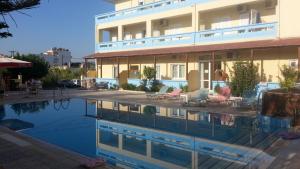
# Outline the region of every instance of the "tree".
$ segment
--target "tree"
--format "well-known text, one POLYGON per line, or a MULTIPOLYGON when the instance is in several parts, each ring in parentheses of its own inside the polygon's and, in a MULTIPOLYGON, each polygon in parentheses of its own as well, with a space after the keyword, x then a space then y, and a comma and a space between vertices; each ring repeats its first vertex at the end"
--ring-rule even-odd
POLYGON ((12 35, 9 31, 9 26, 6 21, 5 17, 8 16, 16 23, 14 19, 11 14, 11 12, 18 12, 24 14, 26 14, 23 12, 19 10, 27 10, 35 7, 40 4, 40 0, 0 0, 0 16, 1 14, 3 19, 4 20, 0 21, 0 38, 6 38, 12 36, 12 35))
POLYGON ((280 77, 278 77, 280 82, 280 86, 283 88, 285 88, 289 90, 290 89, 296 85, 298 77, 300 74, 295 68, 290 67, 286 65, 283 65, 281 69, 280 67, 280 71, 283 77, 283 79, 280 77))
POLYGON ((232 79, 231 80, 231 87, 233 95, 238 96, 242 96, 248 92, 253 92, 256 86, 259 82, 258 66, 257 65, 253 65, 253 63, 249 62, 244 62, 238 61, 240 62, 235 62, 232 68, 234 69, 230 72, 231 74, 232 79))
POLYGON ((21 74, 24 80, 35 79, 39 79, 47 75, 48 73, 48 67, 49 67, 48 63, 39 56, 37 55, 31 54, 27 54, 29 55, 19 55, 13 58, 17 59, 30 62, 32 63, 32 67, 26 68, 8 69, 8 73, 14 77, 15 77, 20 74, 21 74))

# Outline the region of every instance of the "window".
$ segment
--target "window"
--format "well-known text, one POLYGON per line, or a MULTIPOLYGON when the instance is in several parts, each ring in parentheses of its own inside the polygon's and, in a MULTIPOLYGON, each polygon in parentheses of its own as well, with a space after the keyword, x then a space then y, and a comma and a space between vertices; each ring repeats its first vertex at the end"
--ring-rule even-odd
POLYGON ((185 65, 183 64, 174 64, 171 66, 171 70, 172 78, 175 79, 184 79, 185 77, 185 65))
POLYGON ((289 66, 293 68, 298 68, 298 61, 296 60, 289 60, 289 66))
POLYGON ((171 117, 173 117, 184 118, 186 114, 186 110, 180 109, 171 109, 171 117))

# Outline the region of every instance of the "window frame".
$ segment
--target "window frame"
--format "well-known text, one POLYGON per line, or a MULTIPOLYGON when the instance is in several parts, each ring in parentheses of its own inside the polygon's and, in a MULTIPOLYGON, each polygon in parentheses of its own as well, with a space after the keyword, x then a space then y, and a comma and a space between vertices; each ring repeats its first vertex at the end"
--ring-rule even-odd
POLYGON ((182 80, 186 79, 186 72, 185 74, 186 70, 186 65, 182 63, 177 63, 179 64, 175 63, 177 64, 171 64, 170 67, 171 71, 170 72, 172 80, 182 80), (174 71, 173 66, 176 66, 177 68, 177 75, 176 77, 172 76, 174 75, 174 71), (184 67, 183 71, 183 75, 184 76, 180 77, 180 67, 182 66, 184 67))

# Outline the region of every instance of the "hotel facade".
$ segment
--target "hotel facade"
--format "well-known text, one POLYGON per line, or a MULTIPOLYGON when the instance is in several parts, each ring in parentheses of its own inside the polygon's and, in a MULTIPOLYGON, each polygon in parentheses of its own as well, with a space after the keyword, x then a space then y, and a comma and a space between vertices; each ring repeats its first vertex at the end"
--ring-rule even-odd
POLYGON ((115 5, 115 11, 95 16, 95 53, 85 57, 85 61, 94 60, 96 64, 96 70, 88 70, 87 76, 95 78, 97 83, 106 82, 120 86, 125 83, 138 85, 143 77, 142 72, 146 65, 155 68, 157 72, 156 78, 166 85, 178 88, 181 85, 188 85, 191 91, 201 88, 208 88, 212 89, 215 84, 225 81, 216 73, 222 71, 230 75, 234 61, 251 61, 258 66, 262 82, 267 85, 277 84, 281 75, 280 69, 284 64, 300 69, 300 23, 296 17, 300 16, 299 0, 106 0, 115 5))

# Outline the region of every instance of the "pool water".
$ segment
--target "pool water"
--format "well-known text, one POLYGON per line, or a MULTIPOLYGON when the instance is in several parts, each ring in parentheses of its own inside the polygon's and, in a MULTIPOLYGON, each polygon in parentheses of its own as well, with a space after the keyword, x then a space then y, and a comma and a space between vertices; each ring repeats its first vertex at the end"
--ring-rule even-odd
POLYGON ((105 158, 110 164, 122 167, 135 168, 216 168, 242 168, 251 167, 266 168, 275 158, 265 151, 278 139, 277 133, 289 127, 289 121, 259 116, 255 117, 240 117, 229 114, 222 114, 203 112, 196 112, 173 108, 128 103, 106 100, 66 99, 68 100, 56 100, 6 105, 0 107, 0 122, 10 120, 10 122, 31 124, 31 128, 26 128, 18 131, 30 136, 81 154, 91 157, 98 157, 105 158))

